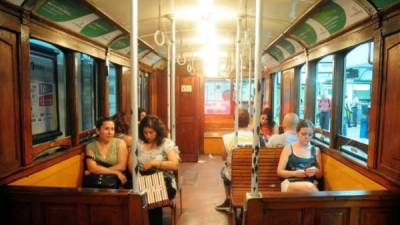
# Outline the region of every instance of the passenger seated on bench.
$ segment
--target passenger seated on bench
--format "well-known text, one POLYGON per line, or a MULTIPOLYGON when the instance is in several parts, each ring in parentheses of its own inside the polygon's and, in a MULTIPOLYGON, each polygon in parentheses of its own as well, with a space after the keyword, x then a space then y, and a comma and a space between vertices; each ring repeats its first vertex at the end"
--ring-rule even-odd
POLYGON ((123 173, 126 169, 127 165, 128 155, 126 145, 124 141, 120 139, 114 137, 115 131, 115 125, 114 121, 110 118, 100 118, 96 123, 96 128, 97 138, 86 146, 86 163, 88 171, 84 173, 108 174, 116 174, 123 185, 127 182, 127 178, 123 173), (105 164, 112 165, 111 167, 105 167, 100 165, 95 161, 102 162, 105 164))
POLYGON ((129 134, 130 126, 130 124, 124 112, 118 112, 111 118, 114 120, 115 126, 115 137, 119 138, 125 141, 128 151, 129 153, 131 148, 132 142, 132 138, 129 134))
POLYGON ((298 138, 298 141, 293 144, 285 146, 281 154, 277 170, 277 174, 285 179, 281 184, 281 192, 313 192, 318 191, 315 180, 315 178, 321 178, 323 171, 321 160, 321 155, 319 149, 311 145, 310 142, 313 136, 313 125, 311 121, 307 120, 301 120, 298 125, 296 130, 298 138))
POLYGON ((261 113, 260 116, 260 134, 262 135, 261 144, 263 146, 267 143, 271 136, 275 134, 279 134, 279 128, 278 124, 273 121, 272 112, 273 111, 269 108, 264 108, 261 113))
MULTIPOLYGON (((169 199, 173 199, 175 196, 177 187, 174 175, 171 171, 178 170, 180 160, 178 147, 175 144, 171 139, 167 138, 167 133, 164 124, 157 116, 151 115, 147 115, 140 121, 139 130, 139 139, 138 146, 139 154, 138 158, 141 174, 148 175, 158 171, 164 171, 165 182, 169 199)), ((149 217, 150 225, 162 224, 162 208, 156 208, 149 210, 149 217)), ((131 171, 133 160, 130 156, 129 161, 129 168, 131 171)))
POLYGON ((296 113, 287 113, 284 118, 282 124, 282 125, 284 132, 283 134, 276 134, 271 136, 266 145, 267 148, 272 148, 283 147, 287 145, 287 144, 291 144, 297 141, 298 139, 296 133, 296 128, 299 122, 299 119, 296 113))
MULTIPOLYGON (((221 177, 223 181, 224 185, 225 193, 226 198, 222 204, 216 206, 215 209, 220 211, 224 211, 231 212, 230 190, 231 192, 231 164, 232 152, 235 148, 234 138, 236 133, 234 132, 227 134, 223 135, 223 140, 226 152, 223 158, 226 160, 224 165, 221 170, 221 177)), ((253 142, 253 134, 252 130, 248 127, 249 125, 249 112, 245 109, 239 109, 238 124, 239 128, 238 133, 238 146, 251 146, 253 142)))

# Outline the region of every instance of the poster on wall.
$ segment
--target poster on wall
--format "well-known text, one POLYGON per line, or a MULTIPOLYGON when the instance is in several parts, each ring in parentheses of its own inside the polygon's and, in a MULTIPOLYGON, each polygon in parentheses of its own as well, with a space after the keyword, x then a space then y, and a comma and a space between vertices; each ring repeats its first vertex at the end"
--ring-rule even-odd
POLYGON ((56 90, 55 67, 56 64, 55 59, 56 58, 46 57, 46 55, 35 54, 35 52, 31 52, 30 58, 31 62, 31 98, 32 120, 32 134, 37 135, 44 134, 49 132, 58 131, 57 97, 56 90))

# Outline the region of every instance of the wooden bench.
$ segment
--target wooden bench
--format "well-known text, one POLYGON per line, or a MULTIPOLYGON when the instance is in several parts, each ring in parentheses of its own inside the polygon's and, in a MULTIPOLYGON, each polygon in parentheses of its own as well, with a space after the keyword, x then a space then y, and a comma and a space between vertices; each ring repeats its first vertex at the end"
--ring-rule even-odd
MULTIPOLYGON (((231 201, 235 217, 237 214, 237 210, 243 207, 246 197, 246 193, 250 192, 251 184, 252 153, 252 148, 240 148, 234 150, 232 154, 231 175, 231 179, 232 183, 231 188, 231 201)), ((281 178, 277 176, 276 172, 279 160, 280 154, 283 148, 261 148, 259 156, 259 191, 263 193, 271 191, 280 191, 280 186, 281 178)))
POLYGON ((391 225, 400 224, 400 191, 322 191, 314 193, 285 193, 277 192, 263 193, 263 198, 248 198, 244 211, 244 225, 279 225, 283 224, 298 225, 302 224, 313 225, 322 225, 326 224, 343 225, 391 225))
POLYGON ((129 190, 119 189, 68 188, 47 187, 11 186, 1 188, 1 202, 4 215, 2 218, 3 224, 36 224, 59 225, 71 225, 75 224, 100 225, 104 224, 117 225, 148 225, 148 218, 145 194, 135 194, 129 190))

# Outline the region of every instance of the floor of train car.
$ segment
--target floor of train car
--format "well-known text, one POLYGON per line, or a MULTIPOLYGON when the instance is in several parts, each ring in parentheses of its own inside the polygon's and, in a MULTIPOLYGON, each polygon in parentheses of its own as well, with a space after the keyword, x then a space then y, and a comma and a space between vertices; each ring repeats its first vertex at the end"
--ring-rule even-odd
MULTIPOLYGON (((177 196, 177 225, 200 225, 204 224, 211 225, 229 225, 233 224, 231 216, 231 213, 224 212, 220 212, 214 209, 215 205, 221 203, 225 197, 223 184, 219 174, 224 161, 218 156, 214 157, 206 155, 202 155, 197 163, 182 163, 180 166, 179 173, 181 177, 182 192, 183 198, 183 211, 180 215, 179 194, 177 196)), ((163 214, 163 225, 170 225, 171 221, 170 212, 168 208, 165 208, 163 214)))

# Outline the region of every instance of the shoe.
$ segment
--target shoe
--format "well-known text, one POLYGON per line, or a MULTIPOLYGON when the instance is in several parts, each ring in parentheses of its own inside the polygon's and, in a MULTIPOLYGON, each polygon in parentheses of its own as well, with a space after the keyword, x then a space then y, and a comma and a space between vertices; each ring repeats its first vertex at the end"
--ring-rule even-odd
POLYGON ((231 207, 230 200, 228 199, 226 199, 222 204, 218 205, 215 206, 215 209, 219 211, 231 212, 231 207))

